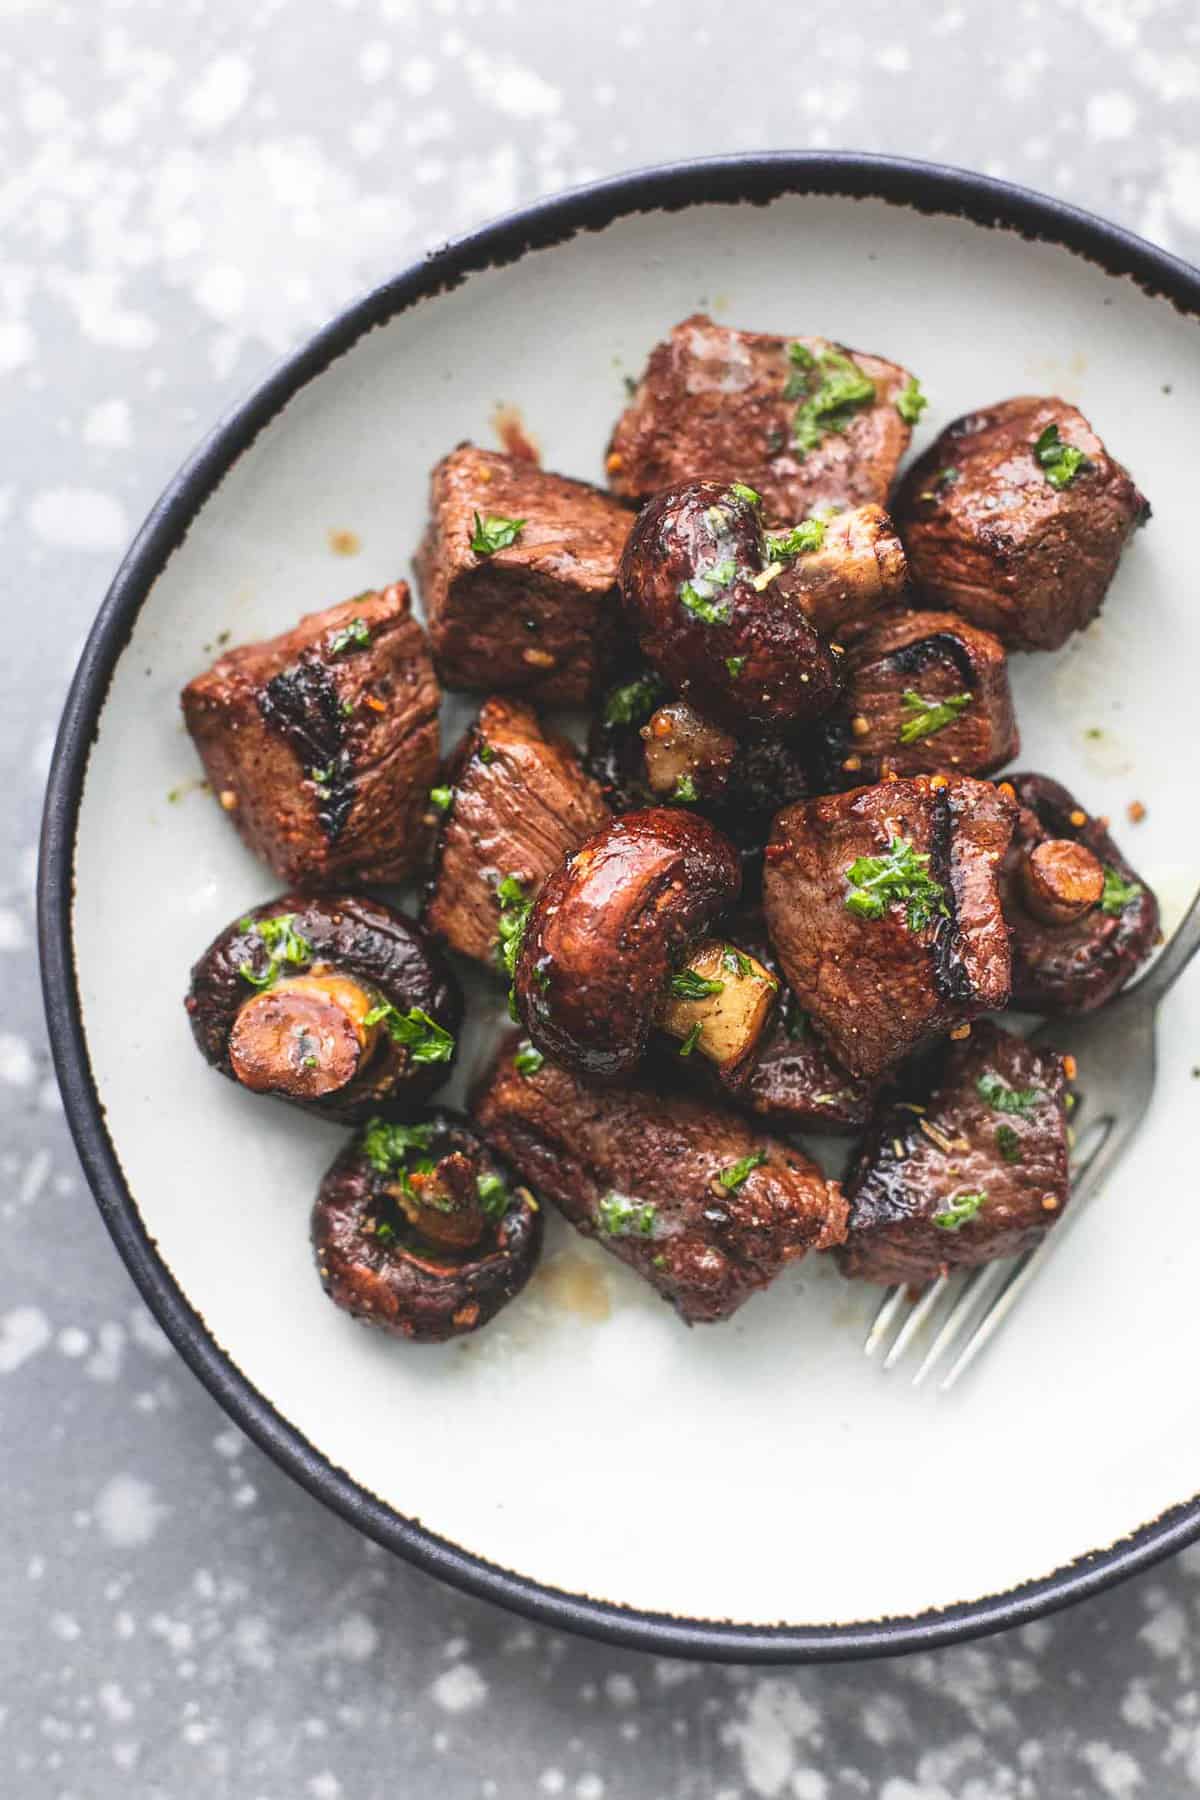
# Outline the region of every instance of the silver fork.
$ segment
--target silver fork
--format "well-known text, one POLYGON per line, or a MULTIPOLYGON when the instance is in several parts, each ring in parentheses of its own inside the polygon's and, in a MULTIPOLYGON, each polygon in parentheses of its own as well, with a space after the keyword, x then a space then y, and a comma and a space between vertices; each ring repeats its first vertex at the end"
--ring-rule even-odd
POLYGON ((937 1386, 942 1393, 953 1387, 1011 1314, 1023 1294, 1119 1161, 1149 1107, 1156 1074, 1155 1024, 1158 1005, 1200 947, 1200 891, 1177 929, 1142 980, 1096 1014, 1044 1023, 1028 1041, 1076 1057, 1080 1084, 1072 1122, 1076 1132, 1070 1205, 1061 1220, 1033 1251, 958 1274, 941 1276, 917 1293, 903 1285, 887 1289, 864 1345, 866 1355, 873 1358, 887 1346, 881 1366, 889 1370, 899 1363, 927 1322, 937 1330, 912 1379, 920 1387, 947 1358, 953 1358, 937 1386))

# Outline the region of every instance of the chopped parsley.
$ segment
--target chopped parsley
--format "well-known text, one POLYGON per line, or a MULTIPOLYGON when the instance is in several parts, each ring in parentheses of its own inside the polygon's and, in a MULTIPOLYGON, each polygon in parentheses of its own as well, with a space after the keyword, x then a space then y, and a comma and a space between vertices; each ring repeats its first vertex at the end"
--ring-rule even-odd
POLYGON ((898 738, 902 745, 913 745, 938 733, 954 722, 972 702, 971 693, 962 693, 939 700, 927 700, 913 689, 903 691, 902 700, 903 709, 911 715, 902 722, 898 738))
POLYGON ((510 1196, 504 1180, 499 1174, 493 1172, 477 1176, 476 1187, 481 1209, 487 1219, 497 1220, 505 1214, 510 1204, 510 1196))
POLYGON ((729 1192, 736 1192, 745 1182, 754 1170, 767 1162, 767 1152, 759 1150, 752 1153, 721 1170, 716 1177, 717 1182, 729 1192))
POLYGON ((929 854, 915 852, 910 840, 892 838, 883 857, 859 857, 843 871, 850 885, 844 904, 847 910, 862 919, 877 920, 883 917, 887 907, 894 902, 905 902, 908 929, 915 931, 922 929, 936 918, 949 916, 942 886, 928 875, 929 854))
POLYGON ((743 656, 730 656, 725 659, 725 666, 731 679, 738 679, 742 674, 747 658, 743 656))
POLYGON ((1119 916, 1143 891, 1141 884, 1135 881, 1126 882, 1115 869, 1106 865, 1104 869, 1104 884, 1099 904, 1100 910, 1111 916, 1119 916))
POLYGON ((524 884, 517 876, 509 874, 499 882, 495 891, 500 908, 496 954, 500 969, 510 977, 510 987, 508 1001, 510 1015, 514 1020, 518 1017, 515 994, 515 969, 534 899, 526 896, 524 884))
POLYGON ((396 1044, 407 1052, 413 1062, 420 1064, 432 1064, 450 1061, 455 1053, 455 1037, 419 1007, 402 1014, 391 1002, 383 1001, 364 1016, 363 1023, 367 1026, 382 1024, 396 1044))
POLYGON ((730 491, 733 496, 752 506, 759 506, 761 502, 761 495, 751 487, 741 482, 735 482, 731 484, 730 491))
POLYGON ((789 559, 801 554, 815 552, 822 547, 826 530, 826 520, 811 515, 785 533, 777 535, 768 534, 766 538, 766 554, 769 560, 789 559))
POLYGON ((702 1032, 702 1026, 700 1022, 695 1022, 682 1042, 678 1053, 680 1057, 689 1057, 696 1046, 702 1032))
POLYGON ((1035 1087, 1018 1089, 1013 1087, 994 1071, 988 1070, 976 1079, 976 1089, 982 1099, 995 1111, 1001 1113, 1028 1116, 1046 1096, 1044 1090, 1035 1087))
POLYGON ((1010 1125, 1002 1124, 996 1129, 995 1140, 997 1149, 1002 1159, 1009 1164, 1019 1164, 1022 1160, 1021 1144, 1018 1134, 1010 1125))
POLYGON ((473 530, 470 540, 470 547, 478 556, 489 556, 500 550, 512 545, 520 535, 526 523, 525 519, 512 519, 496 515, 481 516, 475 511, 473 522, 473 530))
POLYGON ((726 984, 720 980, 706 978, 689 969, 685 969, 672 977, 670 984, 670 993, 674 997, 689 1001, 697 1001, 723 992, 726 984))
POLYGON ((597 1224, 600 1231, 608 1236, 652 1236, 657 1213, 656 1205, 635 1200, 616 1192, 610 1192, 601 1198, 597 1207, 597 1224))
POLYGON ((478 745, 477 753, 480 761, 485 765, 489 765, 495 760, 496 752, 493 746, 485 740, 478 745))
POLYGON ((1082 450, 1062 441, 1057 423, 1051 423, 1045 427, 1032 446, 1034 458, 1042 469, 1048 483, 1057 490, 1066 489, 1082 470, 1091 467, 1090 461, 1082 450))
POLYGON ((352 650, 367 647, 371 641, 371 631, 366 621, 360 617, 355 617, 348 625, 332 634, 328 644, 328 651, 331 656, 339 656, 352 650))
POLYGON ((429 801, 434 808, 443 813, 447 813, 453 804, 454 790, 448 786, 435 786, 429 790, 429 801))
POLYGON ((313 946, 295 927, 295 913, 291 913, 251 922, 242 920, 239 928, 250 929, 267 949, 267 966, 260 974, 249 960, 239 963, 238 973, 250 985, 261 990, 272 986, 284 965, 308 965, 314 960, 313 946))
POLYGON ((919 381, 914 375, 897 396, 894 404, 897 412, 903 421, 910 426, 915 426, 929 401, 922 391, 919 381))
POLYGON ((732 602, 730 598, 719 599, 715 597, 729 587, 736 577, 737 567, 734 558, 727 558, 695 576, 693 580, 686 580, 678 587, 679 598, 685 609, 706 624, 727 624, 732 612, 732 602))
POLYGON ((722 952, 722 965, 732 974, 745 979, 753 974, 753 966, 750 958, 736 946, 725 945, 722 952))
POLYGON ((698 798, 698 793, 693 776, 689 773, 678 778, 675 784, 670 797, 673 801, 685 804, 694 804, 698 798))
POLYGON ((941 1229, 948 1231, 958 1231, 978 1214, 987 1201, 986 1191, 962 1192, 952 1197, 946 1209, 935 1214, 932 1223, 941 1229))
POLYGON ((854 412, 874 401, 876 394, 875 385, 848 356, 830 347, 820 354, 816 364, 822 378, 814 391, 803 390, 806 396, 798 407, 793 420, 793 446, 801 457, 818 447, 827 434, 844 433, 854 412))
POLYGON ((788 378, 783 391, 784 400, 798 400, 807 393, 810 373, 816 366, 816 357, 803 343, 793 342, 788 345, 788 357, 792 367, 792 371, 788 378))
POLYGON ((523 1039, 519 1045, 513 1060, 513 1066, 520 1075, 527 1076, 535 1074, 543 1067, 545 1059, 542 1053, 527 1039, 523 1039))
POLYGON ((605 724, 612 726, 639 726, 649 718, 664 691, 663 685, 657 675, 649 672, 611 690, 605 702, 603 715, 605 724))
POLYGON ((426 1152, 431 1148, 434 1127, 430 1125, 395 1124, 376 1118, 369 1122, 363 1138, 363 1152, 376 1171, 386 1175, 403 1165, 408 1154, 414 1150, 426 1152))

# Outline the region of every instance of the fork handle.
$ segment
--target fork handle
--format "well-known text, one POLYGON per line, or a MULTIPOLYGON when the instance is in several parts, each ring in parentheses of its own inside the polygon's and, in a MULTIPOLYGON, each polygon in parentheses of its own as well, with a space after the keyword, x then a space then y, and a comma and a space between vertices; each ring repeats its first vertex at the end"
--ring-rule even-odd
POLYGON ((1139 999, 1148 999, 1156 1003, 1173 985, 1182 973, 1200 946, 1200 890, 1198 890, 1181 922, 1144 978, 1138 983, 1133 991, 1139 999))

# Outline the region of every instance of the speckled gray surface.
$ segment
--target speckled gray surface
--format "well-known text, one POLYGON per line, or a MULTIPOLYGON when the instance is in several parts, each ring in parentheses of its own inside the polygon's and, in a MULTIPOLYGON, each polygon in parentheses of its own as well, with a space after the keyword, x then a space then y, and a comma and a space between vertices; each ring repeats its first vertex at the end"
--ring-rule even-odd
POLYGON ((0 0, 0 391, 3 407, 0 507, 6 628, 0 725, 6 793, 0 908, 4 1256, 0 1268, 0 1399, 5 1457, 0 1664, 0 1791, 6 1799, 337 1800, 342 1796, 574 1796, 576 1800, 844 1800, 988 1800, 1002 1796, 1177 1796, 1200 1790, 1200 1551, 1068 1614, 996 1641, 890 1664, 767 1674, 656 1661, 540 1631, 450 1592, 376 1551, 302 1494, 233 1429, 170 1351, 134 1294, 81 1181, 48 1065, 32 951, 31 889, 42 782, 65 682, 120 550, 177 463, 209 421, 342 300, 445 236, 537 193, 639 163, 734 148, 845 145, 943 158, 1028 182, 1114 216, 1184 255, 1200 256, 1200 18, 1190 0, 870 0, 859 5, 598 0, 0 0))

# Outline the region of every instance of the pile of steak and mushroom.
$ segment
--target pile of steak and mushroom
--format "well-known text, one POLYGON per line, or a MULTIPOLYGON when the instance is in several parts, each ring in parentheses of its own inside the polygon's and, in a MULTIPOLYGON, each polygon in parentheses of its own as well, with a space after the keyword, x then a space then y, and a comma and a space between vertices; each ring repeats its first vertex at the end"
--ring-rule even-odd
POLYGON ((1156 900, 1097 816, 1047 773, 1003 773, 1019 752, 1008 653, 1055 650, 1095 617, 1147 502, 1080 412, 1055 397, 1011 398, 956 420, 896 479, 926 397, 907 368, 825 339, 742 332, 695 315, 654 348, 607 445, 608 490, 543 470, 525 454, 458 445, 432 471, 429 524, 414 560, 426 626, 401 579, 307 617, 276 639, 231 650, 183 691, 184 717, 221 808, 286 890, 239 913, 196 962, 186 1003, 199 1050, 226 1079, 355 1130, 318 1186, 311 1227, 318 1272, 329 1297, 356 1317, 413 1341, 439 1341, 480 1328, 517 1295, 537 1266, 546 1204, 642 1276, 689 1323, 722 1320, 797 1258, 827 1249, 848 1278, 905 1284, 1028 1249, 1063 1215, 1074 1069, 993 1017, 1010 1006, 1041 1015, 1084 1012, 1110 1001, 1148 956, 1159 934, 1156 900), (454 1071, 464 1017, 461 963, 476 965, 477 1013, 497 1038, 461 1113, 432 1102, 454 1071), (475 720, 444 754, 438 731, 443 688, 481 695, 475 720), (843 1179, 832 1179, 796 1139, 800 1130, 856 1138, 843 1179), (375 891, 415 878, 424 884, 417 918, 375 891))

